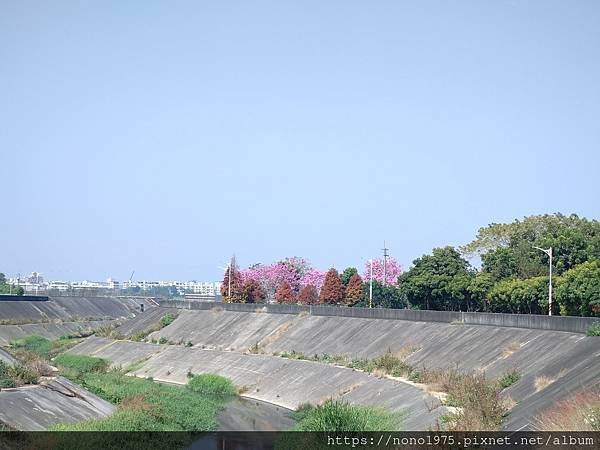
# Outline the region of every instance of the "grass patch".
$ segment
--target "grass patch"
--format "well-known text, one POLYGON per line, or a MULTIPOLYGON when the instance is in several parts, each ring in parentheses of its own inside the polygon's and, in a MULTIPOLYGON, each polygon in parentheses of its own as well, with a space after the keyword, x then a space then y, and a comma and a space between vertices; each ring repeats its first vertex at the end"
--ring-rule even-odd
POLYGON ((503 374, 498 380, 498 384, 501 390, 509 387, 519 381, 520 377, 520 373, 515 369, 513 369, 503 374))
MULTIPOLYGON (((108 418, 84 422, 77 424, 67 424, 55 426, 51 430, 66 431, 214 431, 217 427, 216 417, 229 398, 219 394, 208 394, 208 392, 221 392, 216 382, 199 379, 194 384, 194 389, 155 383, 151 380, 127 376, 121 372, 114 371, 106 373, 93 372, 87 373, 79 380, 85 388, 102 398, 118 405, 118 411, 108 418)), ((228 380, 222 379, 232 385, 228 380)))
POLYGON ((105 372, 109 366, 109 362, 104 359, 82 355, 66 354, 61 354, 54 359, 54 363, 59 366, 68 378, 77 379, 81 378, 83 374, 95 372, 105 372))
POLYGON ((29 336, 15 340, 10 344, 11 348, 18 351, 19 350, 28 352, 44 357, 49 357, 50 352, 53 347, 52 341, 46 338, 39 336, 29 336))
POLYGON ((237 389, 231 381, 221 376, 210 374, 203 374, 199 375, 193 375, 189 380, 187 386, 190 391, 204 395, 220 397, 231 397, 237 395, 237 389))
POLYGON ((67 335, 63 336, 57 340, 53 341, 41 336, 33 335, 10 342, 11 349, 15 356, 20 360, 27 362, 41 358, 46 360, 50 360, 55 356, 67 350, 82 341, 80 335, 67 335))
POLYGON ((301 408, 295 413, 295 417, 299 419, 299 423, 295 426, 294 430, 299 431, 326 432, 357 432, 380 431, 395 431, 399 430, 401 423, 401 419, 399 415, 390 413, 381 408, 351 405, 345 402, 336 400, 328 400, 322 405, 314 407, 307 405, 301 405, 301 408))
POLYGON ((161 318, 159 323, 160 323, 161 328, 163 328, 171 324, 176 318, 176 316, 170 313, 168 313, 161 318))
POLYGON ((600 336, 600 323, 593 323, 587 330, 586 335, 589 336, 600 336))

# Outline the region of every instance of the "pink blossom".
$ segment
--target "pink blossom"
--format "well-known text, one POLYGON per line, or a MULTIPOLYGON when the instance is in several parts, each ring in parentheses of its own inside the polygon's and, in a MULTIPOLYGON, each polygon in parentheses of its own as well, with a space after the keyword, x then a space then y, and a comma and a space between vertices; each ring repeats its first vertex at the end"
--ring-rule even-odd
MULTIPOLYGON (((396 286, 398 283, 398 276, 403 272, 402 266, 398 263, 396 259, 388 256, 386 266, 386 284, 396 286)), ((373 279, 379 282, 383 282, 384 276, 384 269, 383 258, 373 259, 373 279)), ((367 283, 370 279, 370 261, 365 262, 365 268, 363 274, 363 280, 367 283)))

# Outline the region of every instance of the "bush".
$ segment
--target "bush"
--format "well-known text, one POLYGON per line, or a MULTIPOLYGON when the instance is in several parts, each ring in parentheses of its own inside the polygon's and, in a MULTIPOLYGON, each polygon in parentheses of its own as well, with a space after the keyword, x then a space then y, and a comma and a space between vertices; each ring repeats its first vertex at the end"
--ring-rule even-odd
POLYGON ((160 324, 163 328, 169 325, 174 321, 176 317, 172 314, 170 313, 168 313, 160 319, 160 324))
POLYGON ((195 375, 190 378, 187 385, 188 389, 193 392, 205 395, 223 397, 230 397, 237 394, 237 390, 231 381, 221 376, 210 374, 203 374, 199 375, 195 375))
POLYGON ((59 367, 73 370, 80 374, 83 374, 93 372, 106 372, 109 366, 109 362, 105 359, 87 356, 85 355, 61 354, 54 359, 54 361, 59 367))
POLYGON ((9 368, 8 372, 9 376, 13 379, 17 386, 25 384, 36 384, 38 379, 38 374, 32 369, 25 365, 20 364, 16 364, 9 368))
POLYGON ((160 344, 166 344, 168 343, 168 339, 167 338, 163 336, 162 338, 161 336, 158 342, 160 344))
POLYGON ((588 335, 586 336, 600 336, 600 323, 593 323, 588 329, 586 334, 588 335))
POLYGON ((301 413, 301 419, 294 429, 298 431, 333 432, 356 432, 379 431, 395 431, 399 429, 401 420, 398 415, 391 414, 380 408, 351 405, 345 402, 336 400, 328 400, 323 405, 312 408, 306 406, 301 413))
POLYGON ((512 370, 505 373, 499 378, 498 383, 500 389, 504 389, 512 385, 518 381, 519 381, 520 377, 520 376, 519 372, 515 369, 512 370))
POLYGON ((10 366, 0 359, 0 389, 5 388, 11 388, 16 387, 16 383, 10 374, 10 366))

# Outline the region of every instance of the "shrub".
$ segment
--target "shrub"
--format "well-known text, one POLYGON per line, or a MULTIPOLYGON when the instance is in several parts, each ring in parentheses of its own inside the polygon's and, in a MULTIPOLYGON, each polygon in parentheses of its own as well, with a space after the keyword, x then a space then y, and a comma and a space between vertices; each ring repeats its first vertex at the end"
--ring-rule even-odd
POLYGON ((160 320, 160 324, 163 328, 169 325, 174 321, 176 317, 172 314, 170 313, 165 314, 160 320))
POLYGON ((593 323, 588 329, 586 334, 588 335, 586 336, 600 336, 600 323, 593 323))
POLYGON ((205 395, 223 397, 229 397, 237 395, 237 390, 231 381, 223 377, 212 374, 202 374, 200 375, 195 375, 190 378, 187 385, 188 389, 193 392, 205 395))
POLYGON ((10 374, 10 366, 0 359, 0 389, 5 388, 11 388, 16 387, 16 383, 10 374))
POLYGON ((504 389, 512 385, 518 381, 519 381, 520 377, 520 376, 519 372, 515 369, 512 370, 505 373, 499 378, 498 383, 500 389, 504 389))
POLYGON ((166 344, 168 343, 168 339, 167 338, 163 336, 162 338, 161 336, 158 342, 160 344, 166 344))
POLYGON ((298 431, 333 432, 356 432, 379 431, 395 431, 399 429, 401 420, 399 415, 391 414, 380 408, 351 405, 345 402, 336 400, 328 400, 323 405, 315 407, 305 407, 300 413, 301 420, 294 429, 298 431))
POLYGON ((16 385, 29 384, 36 384, 38 379, 38 374, 33 371, 32 369, 27 366, 20 364, 16 364, 8 368, 8 373, 9 377, 13 379, 16 385))

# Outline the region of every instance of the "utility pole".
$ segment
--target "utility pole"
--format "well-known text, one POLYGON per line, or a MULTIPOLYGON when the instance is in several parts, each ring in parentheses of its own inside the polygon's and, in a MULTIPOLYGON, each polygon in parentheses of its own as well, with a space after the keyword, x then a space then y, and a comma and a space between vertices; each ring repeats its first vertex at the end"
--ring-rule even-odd
POLYGON ((387 257, 389 256, 387 252, 390 249, 386 248, 385 241, 384 242, 383 255, 384 261, 384 265, 383 269, 384 269, 383 279, 383 283, 384 287, 386 285, 387 269, 387 257))
POLYGON ((370 262, 370 277, 369 296, 369 308, 372 308, 373 287, 373 259, 371 259, 370 262))
POLYGON ((553 251, 552 247, 551 247, 547 249, 543 249, 539 247, 532 247, 543 252, 549 256, 549 310, 548 315, 551 316, 552 314, 552 269, 553 251))

